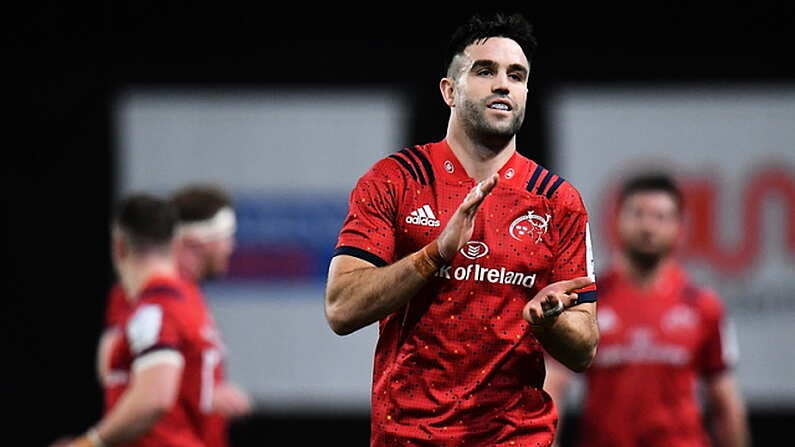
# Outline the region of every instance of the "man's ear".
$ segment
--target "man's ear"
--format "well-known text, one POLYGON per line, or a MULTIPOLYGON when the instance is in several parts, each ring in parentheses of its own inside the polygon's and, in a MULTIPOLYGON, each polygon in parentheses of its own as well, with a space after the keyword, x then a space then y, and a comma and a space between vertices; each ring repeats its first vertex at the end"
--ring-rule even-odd
POLYGON ((454 97, 455 89, 455 81, 450 78, 446 77, 441 79, 439 86, 441 94, 445 103, 450 107, 455 107, 455 101, 454 97))
POLYGON ((114 234, 112 238, 112 255, 115 261, 119 261, 124 258, 128 256, 130 247, 124 237, 118 234, 114 234))

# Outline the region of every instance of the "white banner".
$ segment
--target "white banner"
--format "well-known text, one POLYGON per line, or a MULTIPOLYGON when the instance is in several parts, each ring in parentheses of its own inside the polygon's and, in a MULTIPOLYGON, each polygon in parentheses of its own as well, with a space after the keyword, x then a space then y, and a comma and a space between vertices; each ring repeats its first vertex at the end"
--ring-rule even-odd
POLYGON ((347 207, 348 196, 357 179, 377 160, 400 148, 405 138, 406 106, 399 91, 289 88, 284 92, 273 90, 226 90, 216 91, 132 90, 117 100, 116 117, 120 149, 118 170, 121 193, 137 190, 168 192, 191 181, 214 181, 231 191, 238 220, 237 245, 228 277, 205 288, 228 348, 227 364, 230 377, 252 393, 260 410, 275 412, 298 411, 365 412, 369 410, 372 365, 377 329, 375 325, 342 339, 332 332, 324 319, 323 300, 327 268, 347 207))
POLYGON ((774 85, 759 87, 675 87, 613 88, 578 86, 561 90, 550 102, 555 169, 580 189, 590 212, 598 270, 608 266, 613 240, 610 224, 616 189, 625 175, 652 168, 668 169, 681 181, 687 201, 687 235, 678 254, 699 282, 719 291, 737 328, 740 355, 737 373, 745 395, 752 406, 761 408, 792 407, 795 403, 795 325, 795 86, 774 85))

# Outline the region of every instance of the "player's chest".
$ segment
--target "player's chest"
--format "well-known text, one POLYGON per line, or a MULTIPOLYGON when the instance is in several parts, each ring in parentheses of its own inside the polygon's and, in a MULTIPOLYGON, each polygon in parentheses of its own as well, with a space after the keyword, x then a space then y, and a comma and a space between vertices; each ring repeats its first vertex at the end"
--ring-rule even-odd
MULTIPOLYGON (((473 232, 469 242, 461 249, 453 261, 454 265, 477 260, 480 264, 498 268, 540 270, 550 268, 558 235, 555 223, 558 218, 548 200, 542 196, 534 195, 517 188, 497 186, 481 204, 475 219, 473 232)), ((413 252, 437 238, 448 223, 471 189, 473 185, 468 183, 459 184, 439 183, 430 188, 406 192, 398 210, 396 226, 396 239, 398 251, 403 255, 413 252)))
POLYGON ((692 362, 702 344, 703 336, 702 318, 695 308, 684 303, 659 302, 642 297, 613 303, 600 302, 597 314, 600 331, 600 349, 597 355, 603 363, 631 363, 635 362, 650 363, 661 363, 675 365, 686 365, 692 362))

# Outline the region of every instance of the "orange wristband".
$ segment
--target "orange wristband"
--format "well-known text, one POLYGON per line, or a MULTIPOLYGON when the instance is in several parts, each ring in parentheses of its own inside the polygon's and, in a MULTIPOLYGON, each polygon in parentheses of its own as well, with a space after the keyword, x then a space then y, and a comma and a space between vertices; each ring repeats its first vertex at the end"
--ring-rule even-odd
POLYGON ((440 252, 437 241, 435 240, 424 247, 419 251, 410 256, 412 256, 414 267, 421 276, 427 279, 434 275, 445 263, 445 261, 440 252))

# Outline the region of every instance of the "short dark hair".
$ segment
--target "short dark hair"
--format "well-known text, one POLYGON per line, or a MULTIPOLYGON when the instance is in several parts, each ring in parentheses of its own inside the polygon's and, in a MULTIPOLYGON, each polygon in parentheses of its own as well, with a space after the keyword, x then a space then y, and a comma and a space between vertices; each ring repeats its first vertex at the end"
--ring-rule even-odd
POLYGON ((649 172, 636 175, 626 180, 622 186, 619 195, 619 206, 623 205, 627 198, 635 193, 644 192, 661 192, 669 194, 674 200, 680 213, 683 209, 684 198, 682 193, 674 179, 666 173, 660 172, 649 172))
POLYGON ((178 218, 180 223, 188 223, 200 221, 212 218, 220 209, 232 206, 232 201, 228 194, 219 186, 208 183, 197 183, 184 186, 178 190, 171 196, 171 200, 177 212, 178 218))
POLYGON ((463 52, 465 48, 475 42, 492 37, 503 37, 511 39, 519 44, 530 63, 537 47, 537 41, 533 33, 533 27, 520 13, 508 14, 498 12, 491 15, 474 15, 456 29, 451 37, 445 59, 445 72, 448 72, 455 56, 463 52))
POLYGON ((126 196, 119 201, 114 219, 114 223, 127 239, 134 251, 141 252, 163 248, 169 245, 175 234, 177 219, 176 211, 169 201, 146 193, 137 193, 126 196))

